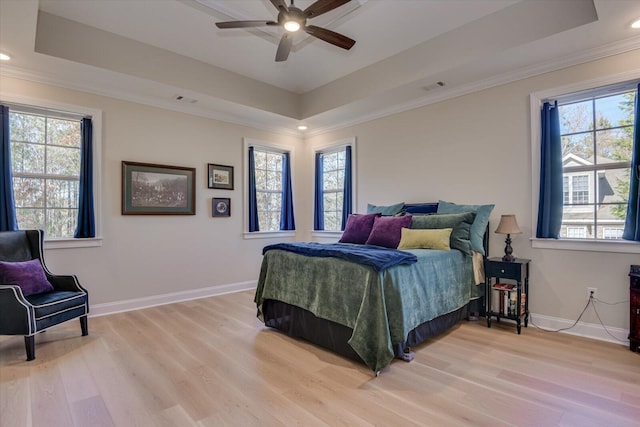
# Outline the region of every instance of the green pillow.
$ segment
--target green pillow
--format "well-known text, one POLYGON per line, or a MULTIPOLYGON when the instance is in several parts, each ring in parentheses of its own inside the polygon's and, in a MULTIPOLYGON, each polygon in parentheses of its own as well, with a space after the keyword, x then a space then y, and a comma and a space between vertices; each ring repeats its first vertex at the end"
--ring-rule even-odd
POLYGON ((484 205, 461 205, 440 200, 438 204, 438 213, 449 214, 468 212, 475 212, 476 216, 471 227, 471 236, 470 240, 472 249, 486 256, 483 243, 484 235, 489 221, 489 217, 495 205, 494 204, 484 205))
POLYGON ((466 213, 450 214, 412 215, 411 229, 436 229, 453 228, 450 238, 450 247, 459 250, 468 255, 472 255, 472 249, 470 239, 471 224, 473 223, 476 216, 475 212, 464 212, 466 213))
POLYGON ((396 215, 400 213, 404 207, 404 201, 396 204, 387 206, 378 206, 370 204, 367 205, 367 214, 379 213, 383 216, 392 216, 396 215))
POLYGON ((450 249, 450 236, 452 232, 452 228, 434 229, 415 229, 401 228, 401 239, 398 245, 398 249, 435 249, 449 251, 450 249))

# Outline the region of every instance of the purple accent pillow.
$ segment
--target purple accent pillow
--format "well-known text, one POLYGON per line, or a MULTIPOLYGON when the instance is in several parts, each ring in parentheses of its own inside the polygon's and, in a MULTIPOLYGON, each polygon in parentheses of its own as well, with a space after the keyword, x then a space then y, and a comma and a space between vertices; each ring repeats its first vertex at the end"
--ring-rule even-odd
POLYGON ((39 259, 32 259, 34 260, 19 262, 6 262, 0 261, 0 283, 5 284, 17 284, 22 290, 23 295, 26 296, 50 291, 54 290, 53 286, 48 282, 46 276, 39 259))
POLYGON ((383 217, 375 218, 374 224, 369 237, 366 242, 367 245, 375 245, 390 248, 397 248, 401 238, 401 228, 410 228, 412 216, 410 215, 406 215, 401 217, 383 217))
POLYGON ((349 215, 345 229, 339 243, 349 243, 364 244, 368 239, 376 218, 381 216, 381 213, 373 213, 375 214, 353 215, 349 215))

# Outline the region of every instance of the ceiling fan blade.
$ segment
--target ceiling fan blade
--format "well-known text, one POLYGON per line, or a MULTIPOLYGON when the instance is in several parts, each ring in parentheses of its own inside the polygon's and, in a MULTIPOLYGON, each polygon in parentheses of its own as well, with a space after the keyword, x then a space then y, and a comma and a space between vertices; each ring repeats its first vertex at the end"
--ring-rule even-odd
POLYGON ((304 29, 305 32, 324 41, 347 50, 349 50, 356 42, 352 39, 343 35, 330 30, 312 25, 307 25, 304 29))
POLYGON ((349 2, 351 0, 317 0, 317 1, 304 10, 303 13, 304 18, 313 18, 330 11, 344 4, 349 2))
POLYGON ((271 0, 271 3, 277 8, 279 12, 288 12, 288 8, 285 1, 283 0, 271 0))
POLYGON ((273 25, 278 25, 278 23, 274 21, 263 21, 265 20, 260 21, 254 20, 256 21, 235 21, 219 22, 215 24, 218 28, 224 29, 233 28, 240 28, 255 27, 273 25))
POLYGON ((290 51, 292 47, 293 40, 293 36, 290 32, 285 32, 282 37, 279 44, 277 51, 275 60, 278 62, 286 61, 289 55, 290 51))

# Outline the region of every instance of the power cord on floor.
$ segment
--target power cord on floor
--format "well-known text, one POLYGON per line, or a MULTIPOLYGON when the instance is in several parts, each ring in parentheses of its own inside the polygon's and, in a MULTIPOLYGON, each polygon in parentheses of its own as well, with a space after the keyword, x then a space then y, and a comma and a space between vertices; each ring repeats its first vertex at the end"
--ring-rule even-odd
POLYGON ((571 326, 565 328, 555 329, 550 329, 544 328, 534 324, 532 317, 530 317, 529 322, 534 327, 543 331, 550 332, 559 332, 563 331, 568 330, 576 326, 590 305, 592 306, 595 314, 606 333, 615 340, 622 343, 626 343, 626 341, 622 340, 611 334, 605 325, 600 317, 596 307, 596 302, 600 302, 604 304, 611 305, 616 305, 628 302, 629 300, 622 301, 613 303, 606 302, 592 296, 590 296, 585 306, 576 320, 571 326))

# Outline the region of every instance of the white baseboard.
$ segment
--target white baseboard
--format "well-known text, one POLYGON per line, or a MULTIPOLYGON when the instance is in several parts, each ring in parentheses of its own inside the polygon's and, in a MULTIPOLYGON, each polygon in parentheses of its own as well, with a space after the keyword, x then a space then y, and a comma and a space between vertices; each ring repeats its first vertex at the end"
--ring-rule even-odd
MULTIPOLYGON (((600 324, 587 323, 583 322, 579 322, 571 329, 559 331, 563 333, 580 336, 613 343, 623 345, 629 345, 628 337, 629 331, 625 329, 607 326, 606 329, 600 324)), ((530 326, 532 322, 537 326, 544 329, 555 330, 571 327, 576 320, 571 320, 542 315, 531 313, 531 318, 529 322, 530 326)))
POLYGON ((140 309, 161 305, 202 298, 255 289, 257 285, 257 280, 190 290, 134 299, 115 302, 92 305, 90 307, 90 317, 94 317, 140 309))

